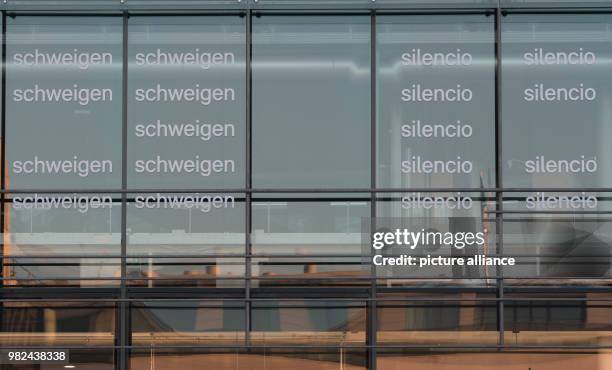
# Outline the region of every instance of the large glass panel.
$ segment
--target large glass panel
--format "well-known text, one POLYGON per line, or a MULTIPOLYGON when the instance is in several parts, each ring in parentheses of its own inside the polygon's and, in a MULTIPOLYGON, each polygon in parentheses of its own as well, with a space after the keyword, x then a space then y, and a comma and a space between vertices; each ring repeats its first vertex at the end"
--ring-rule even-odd
POLYGON ((388 293, 380 294, 377 306, 377 340, 379 344, 392 346, 405 345, 427 345, 431 346, 446 345, 461 346, 496 345, 499 340, 499 333, 497 329, 497 305, 492 294, 485 294, 473 291, 464 291, 445 294, 441 293, 388 293))
POLYGON ((132 344, 137 346, 202 345, 235 345, 244 340, 245 314, 243 304, 235 300, 219 301, 161 301, 133 302, 131 308, 132 344))
POLYGON ((365 343, 365 334, 366 312, 364 302, 330 301, 309 300, 299 301, 272 301, 254 302, 252 310, 252 326, 251 341, 258 344, 271 346, 278 345, 308 345, 361 344, 365 343))
POLYGON ((127 208, 127 232, 128 272, 133 284, 150 286, 171 285, 234 287, 243 285, 245 242, 245 211, 243 194, 189 193, 139 193, 129 195, 127 208))
POLYGON ((589 15, 566 14, 511 15, 503 18, 502 91, 503 116, 502 120, 504 187, 612 187, 612 150, 608 139, 612 134, 612 112, 609 102, 612 95, 608 69, 612 51, 609 47, 611 37, 612 16, 607 14, 589 15))
POLYGON ((244 186, 245 114, 245 19, 240 17, 131 17, 129 29, 129 69, 128 185, 137 188, 150 188, 153 182, 157 188, 209 188, 230 187, 239 188, 244 186))
POLYGON ((416 350, 404 349, 402 350, 386 350, 377 352, 377 369, 384 370, 399 370, 403 369, 418 370, 488 370, 492 369, 507 370, 523 369, 542 370, 572 369, 579 370, 607 369, 612 360, 612 353, 608 350, 584 350, 579 352, 566 350, 550 349, 506 351, 477 349, 477 350, 416 350))
MULTIPOLYGON (((69 348, 69 361, 64 363, 54 363, 20 364, 5 364, 1 366, 2 370, 55 370, 74 369, 97 370, 109 370, 120 369, 116 367, 118 354, 118 350, 110 348, 69 348)), ((52 351, 52 349, 44 349, 45 352, 52 351)))
POLYGON ((361 285, 368 284, 364 277, 369 276, 369 266, 363 264, 361 238, 361 219, 369 216, 370 208, 369 196, 365 194, 290 194, 257 194, 253 196, 252 211, 252 275, 255 279, 252 284, 257 287, 274 286, 361 285))
POLYGON ((121 237, 120 233, 121 217, 121 199, 108 194, 12 194, 4 203, 5 231, 3 237, 3 275, 5 285, 18 286, 47 285, 75 285, 100 287, 118 284, 121 269, 120 265, 121 237))
POLYGON ((609 194, 603 193, 551 192, 532 192, 528 193, 505 193, 504 197, 503 240, 503 255, 515 257, 517 265, 504 267, 505 284, 517 285, 522 284, 553 286, 558 285, 601 285, 608 286, 612 275, 612 221, 609 216, 612 210, 609 194))
POLYGON ((204 256, 244 254, 245 232, 245 215, 244 194, 192 193, 139 193, 128 196, 127 222, 129 255, 170 255, 174 256, 187 255, 200 255, 204 256))
POLYGON ((40 302, 23 300, 19 301, 3 302, 0 306, 0 347, 7 346, 67 346, 112 346, 115 342, 115 308, 113 303, 103 302, 40 302))
POLYGON ((495 184, 495 144, 494 44, 493 17, 483 15, 437 16, 414 15, 410 16, 377 16, 377 100, 378 104, 377 137, 377 185, 384 188, 431 187, 487 187, 495 184))
POLYGON ((253 183, 255 187, 274 188, 342 187, 357 188, 369 188, 370 162, 369 138, 370 130, 370 34, 369 17, 359 16, 342 17, 336 16, 279 16, 267 15, 253 19, 253 183))
POLYGON ((92 189, 119 188, 121 184, 121 168, 122 36, 121 18, 112 17, 38 17, 18 16, 7 18, 7 112, 6 136, 10 137, 6 152, 6 186, 11 189, 23 188, 38 189, 92 189))
POLYGON ((373 224, 375 232, 366 245, 372 252, 379 284, 396 287, 409 285, 420 286, 424 284, 475 285, 495 286, 499 263, 510 262, 497 260, 498 252, 495 217, 496 204, 493 193, 433 193, 411 192, 409 193, 379 193, 376 198, 377 218, 373 224))
POLYGON ((530 293, 511 293, 503 295, 507 300, 504 305, 505 334, 505 342, 509 345, 535 346, 539 345, 558 346, 608 346, 612 338, 612 306, 609 293, 590 292, 586 290, 569 293, 552 292, 530 293))
POLYGON ((202 368, 202 364, 206 364, 206 367, 217 370, 284 370, 288 369, 311 370, 366 370, 366 350, 340 347, 330 348, 279 348, 267 347, 263 349, 256 348, 244 349, 231 348, 227 349, 181 348, 152 348, 130 351, 130 369, 137 370, 158 370, 173 369, 194 370, 202 368))

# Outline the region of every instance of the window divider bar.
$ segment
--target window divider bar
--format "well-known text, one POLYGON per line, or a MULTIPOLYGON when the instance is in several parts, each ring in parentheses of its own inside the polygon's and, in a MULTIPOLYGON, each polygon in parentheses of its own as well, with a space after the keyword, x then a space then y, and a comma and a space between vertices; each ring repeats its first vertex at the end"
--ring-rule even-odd
MULTIPOLYGON (((121 272, 120 295, 123 300, 128 299, 127 284, 127 223, 127 193, 123 191, 127 190, 127 157, 128 149, 127 145, 128 139, 128 70, 129 63, 128 52, 128 23, 129 19, 127 11, 122 13, 122 59, 123 63, 122 70, 122 169, 122 195, 121 218, 121 272)), ((130 334, 128 319, 128 313, 129 305, 127 301, 122 301, 119 306, 119 344, 120 346, 118 359, 119 363, 119 369, 124 370, 129 368, 127 352, 127 346, 132 343, 127 339, 130 334)))
MULTIPOLYGON (((502 71, 502 29, 501 25, 502 15, 501 10, 499 7, 495 13, 494 23, 495 43, 495 112, 495 154, 496 158, 495 167, 495 186, 500 187, 503 183, 502 170, 503 166, 502 149, 503 138, 502 133, 502 109, 501 105, 502 99, 501 75, 502 71)), ((503 192, 496 192, 495 218, 496 220, 496 254, 503 255, 503 192)), ((504 305, 502 299, 497 303, 497 323, 499 334, 499 345, 504 347, 504 305)), ((502 279, 497 279, 497 297, 503 299, 503 283, 502 279)), ((503 277, 503 267, 497 266, 497 277, 503 277)))
MULTIPOLYGON (((2 97, 1 101, 0 152, 0 157, 1 161, 0 168, 0 190, 2 190, 2 194, 0 194, 0 201, 2 202, 0 212, 0 231, 5 234, 5 219, 6 215, 5 210, 5 199, 6 195, 4 191, 6 187, 6 119, 6 50, 7 46, 6 42, 7 26, 6 27, 7 18, 6 11, 2 11, 2 52, 1 89, 2 97)), ((1 241, 0 256, 2 259, 2 263, 0 266, 0 276, 5 277, 5 271, 4 261, 5 253, 5 247, 4 234, 1 241)), ((0 286, 4 285, 3 282, 0 286)))
MULTIPOLYGON (((247 188, 252 188, 252 12, 249 8, 246 13, 245 18, 245 48, 245 65, 246 69, 245 74, 246 107, 245 116, 245 135, 246 139, 245 154, 245 184, 247 188)), ((245 241, 245 275, 248 279, 245 282, 245 298, 251 299, 251 282, 250 278, 252 273, 251 266, 252 242, 251 238, 252 224, 252 194, 247 192, 245 195, 245 241)), ((251 302, 247 300, 245 312, 245 345, 250 344, 252 323, 251 322, 251 302)))
MULTIPOLYGON (((372 10, 370 17, 370 121, 370 168, 371 172, 370 177, 371 181, 370 186, 372 189, 376 189, 377 183, 377 135, 376 137, 377 125, 377 54, 376 11, 372 10)), ((377 292, 377 279, 375 278, 371 282, 370 290, 371 294, 371 300, 369 303, 367 326, 368 331, 367 336, 367 342, 370 346, 368 356, 368 366, 369 370, 376 370, 377 366, 377 352, 375 346, 377 342, 377 306, 376 302, 377 292)), ((370 226, 371 234, 376 228, 376 192, 370 192, 370 226)), ((375 277, 377 270, 375 265, 371 263, 371 275, 375 277)))

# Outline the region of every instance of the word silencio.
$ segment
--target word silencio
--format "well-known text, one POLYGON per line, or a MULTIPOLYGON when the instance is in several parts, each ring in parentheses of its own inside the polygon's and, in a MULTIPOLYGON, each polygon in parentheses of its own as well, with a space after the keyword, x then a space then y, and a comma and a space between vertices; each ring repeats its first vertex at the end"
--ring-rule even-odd
MULTIPOLYGON (((466 122, 459 117, 453 120, 440 122, 432 121, 422 117, 409 117, 399 128, 399 137, 405 141, 416 140, 420 142, 435 141, 435 144, 444 145, 442 141, 462 141, 468 144, 474 133, 474 128, 470 122, 466 122)), ((400 93, 400 98, 403 103, 422 104, 442 103, 463 104, 472 103, 475 99, 473 90, 466 87, 460 82, 444 87, 433 87, 414 82, 402 89, 400 93)), ((473 161, 461 155, 457 155, 452 158, 436 159, 427 158, 411 151, 411 155, 400 160, 400 170, 403 175, 435 175, 439 174, 458 175, 471 175, 475 170, 473 161)), ((400 64, 406 68, 455 68, 459 71, 465 67, 472 67, 474 62, 473 54, 460 48, 444 52, 427 50, 416 47, 402 53, 400 57, 400 64)), ((413 193, 402 198, 401 206, 405 209, 434 209, 438 208, 457 209, 471 209, 473 205, 472 198, 461 193, 453 194, 446 196, 431 196, 419 193, 413 193)), ((408 70, 416 75, 421 71, 413 70, 408 70)), ((446 105, 444 109, 451 109, 452 105, 446 105)))
MULTIPOLYGON (((558 86, 556 80, 553 87, 546 81, 530 81, 523 91, 523 100, 528 103, 589 103, 598 100, 598 92, 596 87, 588 85, 587 82, 575 81, 566 86, 558 86)), ((519 160, 525 173, 531 175, 551 174, 580 175, 589 175, 596 174, 600 168, 597 156, 581 155, 577 158, 552 158, 541 153, 525 160, 519 160)), ((522 63, 525 68, 533 68, 557 66, 568 66, 572 68, 591 68, 599 62, 595 52, 581 47, 563 50, 552 50, 540 47, 535 47, 525 51, 522 56, 522 63)), ((525 208, 530 209, 596 209, 599 201, 595 195, 585 193, 560 195, 543 192, 536 192, 527 196, 525 200, 525 208)), ((510 160, 509 167, 511 166, 515 160, 510 160)))

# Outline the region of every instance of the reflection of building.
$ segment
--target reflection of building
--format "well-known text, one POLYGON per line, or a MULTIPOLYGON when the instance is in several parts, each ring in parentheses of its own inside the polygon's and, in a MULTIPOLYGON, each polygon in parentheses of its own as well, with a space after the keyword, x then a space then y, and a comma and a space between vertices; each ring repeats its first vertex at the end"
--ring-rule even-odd
MULTIPOLYGON (((2 279, 0 290, 0 347, 4 349, 70 349, 69 364, 0 364, 0 369, 179 370, 370 370, 609 369, 612 365, 609 197, 610 74, 612 17, 610 4, 595 0, 578 8, 528 8, 530 1, 387 1, 235 0, 172 2, 129 0, 124 2, 68 0, 60 2, 10 1, 0 6, 3 11, 2 133, 8 145, 0 154, 4 167, 2 279), (449 233, 483 232, 485 244, 458 250, 447 247, 415 249, 413 253, 467 258, 479 254, 518 257, 517 267, 438 266, 434 268, 373 267, 369 226, 380 226, 382 218, 397 219, 403 227, 424 218, 426 226, 449 233), (538 83, 598 88, 598 100, 583 104, 574 101, 534 104, 523 97, 526 89, 538 83), (590 193, 599 203, 595 209, 528 209, 526 196, 548 186, 564 193, 590 193), (602 173, 525 173, 525 160, 543 155, 554 160, 598 157, 602 173), (535 66, 524 63, 524 54, 538 48, 566 54, 574 50, 597 53, 598 65, 554 64, 535 66), (110 196, 112 207, 72 207, 59 198, 71 194, 110 196), (57 198, 47 209, 32 209, 27 202, 16 209, 10 200, 34 190, 57 198), (402 100, 403 90, 418 87, 421 99, 402 100), (419 120, 418 135, 402 135, 403 126, 419 120), (175 194, 199 199, 198 204, 176 204, 175 194), (459 137, 445 129, 450 125, 470 128, 459 137), (452 99, 455 90, 470 91, 470 99, 452 99), (113 93, 108 102, 97 98, 95 90, 113 93), (470 207, 457 207, 454 198, 469 198, 470 207), (97 161, 113 164, 114 170, 104 174, 97 161), (462 64, 453 63, 455 53, 470 56, 462 64), (439 136, 427 133, 423 125, 436 125, 439 136), (210 193, 227 200, 216 208, 210 193), (439 200, 440 204, 423 204, 421 196, 439 200), (430 54, 415 65, 405 59, 430 54), (211 135, 211 123, 224 127, 211 135), (144 194, 155 199, 144 205, 144 194)), ((380 253, 396 253, 392 245, 380 253)))

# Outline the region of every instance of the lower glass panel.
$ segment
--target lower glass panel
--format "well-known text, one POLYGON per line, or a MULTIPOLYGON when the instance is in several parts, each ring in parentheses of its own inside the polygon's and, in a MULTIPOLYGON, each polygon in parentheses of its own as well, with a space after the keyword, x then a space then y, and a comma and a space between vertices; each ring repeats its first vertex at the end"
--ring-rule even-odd
POLYGON ((506 345, 535 346, 548 346, 599 347, 610 346, 612 342, 612 304, 609 293, 577 293, 553 294, 549 293, 511 294, 506 295, 509 301, 505 302, 504 309, 505 332, 504 333, 506 345))
POLYGON ((479 352, 438 352, 434 353, 402 352, 397 351, 389 352, 379 352, 377 356, 377 370, 492 370, 514 370, 518 369, 549 370, 567 369, 578 370, 599 370, 610 369, 612 365, 612 353, 606 351, 596 352, 571 352, 555 350, 545 351, 524 351, 518 352, 484 353, 480 349, 479 352))
POLYGON ((115 305, 107 302, 35 302, 19 301, 17 302, 4 302, 0 307, 0 348, 7 346, 99 346, 113 346, 115 342, 115 305))
POLYGON ((178 256, 174 258, 157 258, 153 257, 141 258, 127 258, 127 266, 128 284, 132 286, 147 287, 197 287, 220 288, 237 288, 244 287, 244 258, 192 257, 182 257, 178 256))
POLYGON ((252 310, 252 326, 251 341, 257 344, 274 345, 278 344, 289 345, 320 344, 325 345, 333 345, 342 343, 359 344, 365 343, 366 311, 364 302, 328 301, 286 301, 254 302, 252 310))
POLYGON ((208 344, 213 345, 236 344, 244 340, 245 319, 244 306, 240 303, 234 303, 230 301, 209 302, 195 301, 168 301, 136 302, 132 303, 130 314, 132 326, 132 344, 137 346, 148 345, 201 345, 208 344))
POLYGON ((247 352, 243 350, 222 350, 208 351, 204 349, 161 349, 133 350, 130 355, 130 370, 168 370, 172 369, 193 370, 204 368, 218 370, 285 370, 289 369, 300 370, 366 370, 366 353, 362 350, 351 350, 343 348, 331 348, 322 350, 300 349, 283 350, 270 348, 263 350, 254 349, 247 352))
POLYGON ((497 303, 493 300, 482 300, 495 297, 487 294, 466 291, 462 293, 437 294, 417 293, 390 293, 380 294, 377 309, 377 321, 378 327, 377 340, 379 345, 403 345, 410 346, 419 345, 424 346, 451 345, 458 346, 497 345, 499 338, 499 333, 497 329, 497 303))
POLYGON ((121 251, 121 198, 110 194, 69 194, 29 193, 10 195, 3 204, 4 214, 2 277, 5 286, 18 287, 48 286, 59 287, 97 287, 101 288, 118 286, 121 275, 120 257, 121 251))
POLYGON ((117 355, 114 349, 74 349, 67 348, 69 355, 69 361, 66 363, 50 363, 23 365, 9 364, 0 365, 0 369, 5 370, 63 370, 67 369, 84 370, 113 370, 117 369, 116 365, 117 355))

